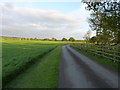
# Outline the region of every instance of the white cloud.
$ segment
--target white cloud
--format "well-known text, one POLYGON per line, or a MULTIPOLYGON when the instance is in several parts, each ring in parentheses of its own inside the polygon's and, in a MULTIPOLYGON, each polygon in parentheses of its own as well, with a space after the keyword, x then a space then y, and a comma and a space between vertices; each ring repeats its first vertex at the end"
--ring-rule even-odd
MULTIPOLYGON (((81 32, 86 32, 82 29, 88 29, 88 27, 84 27, 86 22, 85 19, 84 14, 79 16, 73 15, 73 14, 78 12, 79 14, 79 11, 72 12, 71 14, 62 14, 55 10, 44 10, 29 8, 19 8, 15 7, 8 3, 7 4, 3 3, 0 3, 0 9, 2 12, 2 14, 0 20, 2 17, 2 22, 1 24, 3 29, 2 34, 4 36, 11 36, 28 37, 46 38, 50 38, 54 37, 60 39, 63 37, 64 37, 68 38, 72 36, 76 38, 77 39, 82 39, 82 36, 81 32), (80 38, 78 34, 79 34, 81 35, 80 38)), ((79 10, 83 10, 82 8, 79 10)))
POLYGON ((82 0, 1 0, 1 2, 80 2, 82 0))

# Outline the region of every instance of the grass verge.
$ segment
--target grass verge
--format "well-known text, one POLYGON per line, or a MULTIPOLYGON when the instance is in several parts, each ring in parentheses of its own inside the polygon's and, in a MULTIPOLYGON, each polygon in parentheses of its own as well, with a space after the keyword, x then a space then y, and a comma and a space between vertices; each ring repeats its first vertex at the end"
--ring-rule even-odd
POLYGON ((91 53, 86 52, 83 50, 78 49, 80 48, 75 47, 72 45, 70 46, 79 52, 83 54, 96 61, 103 65, 104 65, 112 69, 117 72, 120 72, 119 65, 120 67, 120 63, 114 62, 113 61, 103 57, 95 55, 91 53))
POLYGON ((58 67, 60 60, 61 48, 59 45, 58 47, 46 55, 41 59, 40 58, 40 62, 39 62, 36 64, 35 64, 24 72, 24 73, 21 74, 7 85, 6 88, 57 88, 58 86, 58 67))

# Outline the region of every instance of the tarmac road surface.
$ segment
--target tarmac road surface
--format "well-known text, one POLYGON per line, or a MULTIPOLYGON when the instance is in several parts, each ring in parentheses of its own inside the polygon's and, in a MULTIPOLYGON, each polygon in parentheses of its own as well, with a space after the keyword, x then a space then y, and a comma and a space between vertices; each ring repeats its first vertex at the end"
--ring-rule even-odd
POLYGON ((59 84, 58 88, 118 88, 118 73, 105 67, 102 65, 101 65, 93 60, 92 60, 86 56, 78 52, 72 48, 68 45, 62 47, 62 51, 61 62, 59 68, 59 84))

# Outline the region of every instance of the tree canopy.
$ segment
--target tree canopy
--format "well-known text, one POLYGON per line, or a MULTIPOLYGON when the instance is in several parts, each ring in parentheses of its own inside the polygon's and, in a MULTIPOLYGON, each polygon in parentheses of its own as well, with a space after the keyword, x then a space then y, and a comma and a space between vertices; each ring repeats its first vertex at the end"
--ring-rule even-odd
POLYGON ((66 38, 62 38, 62 41, 67 41, 67 39, 66 38))
POLYGON ((86 9, 89 10, 93 11, 92 12, 91 17, 89 20, 90 26, 92 30, 96 30, 96 33, 97 43, 109 44, 110 43, 120 44, 120 1, 118 2, 85 2, 87 5, 86 9))
POLYGON ((70 36, 69 41, 75 41, 75 40, 72 36, 71 38, 70 36))

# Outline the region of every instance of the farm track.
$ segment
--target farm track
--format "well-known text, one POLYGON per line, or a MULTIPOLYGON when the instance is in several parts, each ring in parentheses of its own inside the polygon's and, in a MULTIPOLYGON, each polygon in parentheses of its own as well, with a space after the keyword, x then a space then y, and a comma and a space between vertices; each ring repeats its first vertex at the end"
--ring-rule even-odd
POLYGON ((58 88, 118 88, 118 80, 119 78, 118 73, 113 71, 109 69, 104 67, 98 63, 84 55, 71 48, 67 45, 62 47, 62 52, 61 61, 59 69, 59 84, 58 88))
POLYGON ((18 75, 25 72, 23 71, 25 71, 29 68, 33 66, 31 65, 38 63, 36 62, 40 61, 41 57, 42 58, 49 53, 54 50, 57 46, 56 47, 42 54, 38 55, 38 56, 31 59, 30 62, 27 63, 19 69, 16 70, 16 71, 4 78, 2 78, 2 87, 4 88, 7 84, 13 80, 18 76, 20 76, 18 75))

